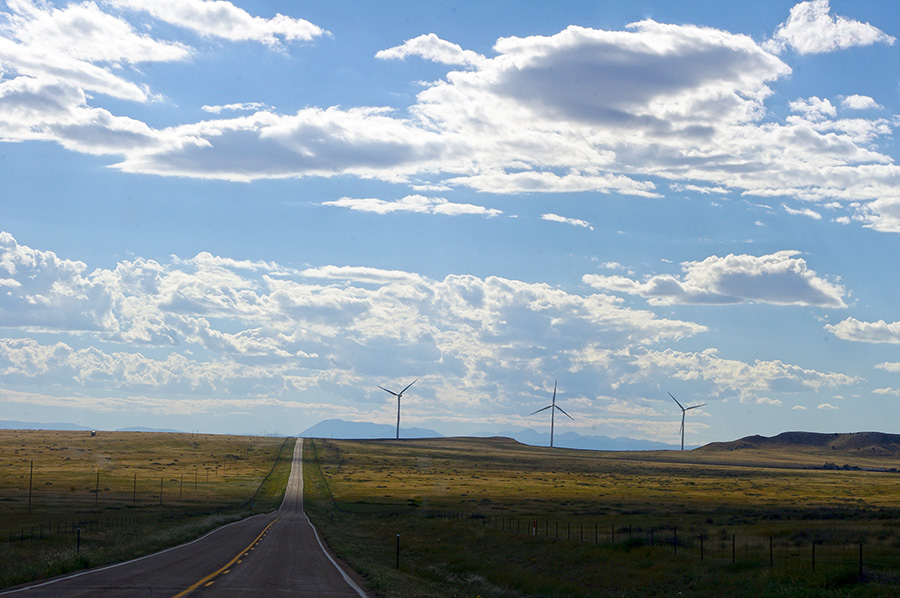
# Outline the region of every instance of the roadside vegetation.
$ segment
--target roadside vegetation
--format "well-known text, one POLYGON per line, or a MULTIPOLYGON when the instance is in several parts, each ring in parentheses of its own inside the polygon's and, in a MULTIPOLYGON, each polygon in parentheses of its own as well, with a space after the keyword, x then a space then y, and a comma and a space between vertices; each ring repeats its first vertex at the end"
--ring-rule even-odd
POLYGON ((129 432, 89 432, 0 430, 0 588, 91 567, 131 559, 191 540, 223 524, 277 508, 282 501, 290 468, 294 440, 286 438, 129 432))
POLYGON ((305 509, 335 551, 368 580, 370 589, 385 597, 469 597, 744 596, 753 598, 791 596, 900 596, 900 503, 896 457, 786 448, 761 451, 678 451, 616 453, 528 447, 507 439, 445 439, 382 441, 315 440, 304 441, 305 509), (823 469, 827 458, 883 471, 823 469))

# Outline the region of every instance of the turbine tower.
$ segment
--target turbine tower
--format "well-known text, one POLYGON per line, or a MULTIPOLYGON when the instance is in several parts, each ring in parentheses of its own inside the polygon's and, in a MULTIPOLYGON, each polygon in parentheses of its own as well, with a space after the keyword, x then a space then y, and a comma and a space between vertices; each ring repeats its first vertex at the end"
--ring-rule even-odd
POLYGON ((402 396, 417 380, 416 379, 404 388, 398 393, 390 390, 379 385, 378 387, 393 395, 397 397, 397 417, 396 438, 399 439, 400 423, 400 400, 402 396))
POLYGON ((532 413, 529 415, 533 415, 545 410, 550 409, 551 411, 551 426, 550 447, 553 448, 554 429, 555 421, 555 411, 558 410, 574 421, 574 419, 560 407, 556 405, 557 380, 555 381, 551 404, 532 413))
POLYGON ((684 451, 684 441, 685 421, 685 417, 686 411, 697 408, 702 407, 707 405, 705 404, 694 405, 689 407, 684 407, 670 392, 669 395, 678 405, 682 412, 681 429, 680 428, 681 436, 681 450, 684 451))

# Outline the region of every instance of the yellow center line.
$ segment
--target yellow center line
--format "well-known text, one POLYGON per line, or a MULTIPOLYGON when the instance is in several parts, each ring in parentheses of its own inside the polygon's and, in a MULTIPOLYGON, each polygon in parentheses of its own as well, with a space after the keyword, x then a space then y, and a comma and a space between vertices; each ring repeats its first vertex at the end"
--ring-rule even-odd
POLYGON ((205 584, 222 573, 233 565, 253 547, 268 531, 277 521, 278 517, 266 527, 248 547, 238 553, 232 560, 216 571, 200 580, 181 592, 171 598, 181 598, 205 584))

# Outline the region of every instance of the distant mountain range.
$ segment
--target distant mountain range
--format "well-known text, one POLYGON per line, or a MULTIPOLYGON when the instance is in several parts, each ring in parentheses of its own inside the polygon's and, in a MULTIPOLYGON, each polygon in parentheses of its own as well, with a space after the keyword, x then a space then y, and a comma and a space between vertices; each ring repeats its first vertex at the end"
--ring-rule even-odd
MULTIPOLYGON (((356 422, 337 419, 328 419, 320 422, 300 433, 301 437, 318 438, 349 439, 369 439, 396 438, 396 426, 363 422, 356 422)), ((433 430, 421 428, 405 428, 401 426, 400 432, 401 438, 433 438, 442 437, 443 435, 433 430)))
MULTIPOLYGON (((554 445, 563 448, 621 451, 636 450, 670 450, 680 448, 675 445, 623 437, 612 438, 607 436, 586 436, 571 432, 554 434, 554 445)), ((346 439, 367 439, 396 438, 396 426, 363 422, 354 422, 337 419, 329 419, 321 422, 303 431, 300 435, 304 437, 346 439)), ((477 432, 470 435, 476 437, 487 437, 502 436, 512 438, 524 444, 539 446, 549 446, 549 433, 542 433, 527 428, 515 431, 493 432, 477 432)), ((422 428, 401 428, 401 438, 438 438, 444 436, 433 430, 422 428)))
POLYGON ((30 422, 7 420, 0 420, 0 429, 35 430, 55 430, 66 431, 89 430, 93 429, 87 427, 69 423, 52 423, 30 422))
MULTIPOLYGON (((50 423, 17 421, 13 420, 0 420, 0 429, 33 430, 75 431, 95 430, 98 428, 92 428, 70 423, 62 423, 56 422, 50 423)), ((123 428, 115 431, 122 432, 130 431, 141 432, 184 433, 178 430, 166 429, 155 429, 138 426, 136 427, 123 428)))

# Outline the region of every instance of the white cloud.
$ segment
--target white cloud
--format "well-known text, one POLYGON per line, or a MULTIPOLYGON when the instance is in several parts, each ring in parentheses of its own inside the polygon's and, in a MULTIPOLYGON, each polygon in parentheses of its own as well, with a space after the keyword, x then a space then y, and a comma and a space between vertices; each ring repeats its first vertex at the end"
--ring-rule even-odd
POLYGON ((818 405, 817 409, 824 410, 835 410, 839 409, 839 408, 835 406, 828 403, 825 403, 818 405))
MULTIPOLYGON (((543 284, 493 277, 449 275, 437 281, 409 272, 358 266, 317 266, 299 272, 270 262, 242 260, 201 253, 190 259, 173 258, 164 263, 138 258, 119 262, 114 269, 91 269, 85 264, 20 245, 6 232, 0 239, 0 322, 15 335, 0 340, 0 386, 29 396, 35 392, 96 398, 93 408, 127 409, 131 397, 157 396, 154 409, 180 413, 232 408, 230 401, 241 400, 253 405, 316 404, 326 395, 342 410, 358 409, 374 377, 399 377, 419 374, 425 378, 418 404, 423 413, 438 408, 449 417, 472 417, 470 409, 485 414, 521 414, 521 397, 533 394, 535 384, 548 383, 547 372, 568 372, 573 384, 615 392, 613 411, 646 416, 649 408, 625 405, 626 397, 651 396, 661 377, 689 383, 694 391, 713 398, 738 397, 742 400, 774 404, 781 400, 774 393, 800 393, 856 383, 856 378, 775 361, 743 362, 720 357, 715 350, 687 352, 658 348, 706 332, 705 326, 625 307, 620 299, 602 294, 580 294, 543 284), (53 329, 61 340, 47 341, 29 334, 53 329), (450 394, 466 396, 459 405, 445 401, 450 394)), ((582 400, 581 408, 590 413, 593 401, 582 400)))
POLYGON ((228 111, 240 111, 238 112, 254 111, 266 109, 270 109, 270 107, 261 102, 246 102, 244 103, 237 103, 222 105, 204 105, 200 108, 206 112, 217 114, 228 111))
POLYGON ((231 41, 257 41, 271 46, 280 47, 283 41, 310 41, 329 32, 303 19, 293 18, 280 14, 270 18, 255 17, 230 2, 222 0, 104 0, 109 4, 117 8, 147 12, 155 18, 168 23, 194 31, 204 36, 221 38, 231 41))
POLYGON ((807 407, 799 405, 795 405, 792 409, 793 410, 805 411, 808 410, 807 407))
POLYGON ((835 108, 828 99, 822 99, 814 96, 806 99, 800 99, 790 102, 789 105, 792 111, 800 113, 806 118, 813 121, 820 121, 830 117, 831 118, 835 117, 837 113, 835 108))
POLYGON ((322 202, 322 205, 348 208, 352 210, 384 214, 396 212, 408 212, 454 216, 467 214, 480 215, 491 217, 501 215, 502 211, 472 204, 451 202, 444 198, 432 198, 419 195, 410 195, 394 201, 390 201, 373 198, 353 198, 345 197, 338 200, 322 202))
POLYGON ((300 273, 306 277, 339 280, 346 280, 366 283, 385 284, 402 282, 418 284, 423 282, 422 278, 416 274, 402 271, 377 269, 378 268, 346 266, 342 267, 334 266, 325 266, 323 267, 307 269, 300 273))
POLYGON ((588 228, 589 230, 593 230, 593 226, 588 222, 584 220, 564 217, 553 213, 546 213, 541 215, 541 219, 549 221, 567 224, 578 227, 588 228))
POLYGON ((851 47, 882 43, 893 44, 896 39, 874 26, 841 16, 831 16, 829 0, 812 0, 805 2, 800 2, 791 9, 788 19, 778 27, 774 35, 770 48, 777 52, 789 46, 801 54, 830 52, 851 47))
POLYGON ((405 41, 402 45, 377 52, 375 58, 386 59, 404 59, 409 56, 418 56, 425 59, 445 64, 478 66, 485 62, 485 57, 470 50, 463 50, 459 45, 440 39, 436 34, 427 34, 405 41))
POLYGON ((785 212, 791 215, 800 215, 808 217, 813 219, 818 220, 822 219, 822 215, 819 213, 809 208, 799 209, 795 209, 785 204, 781 204, 785 212))
POLYGON ((889 372, 896 373, 900 372, 900 362, 885 362, 873 366, 877 369, 881 369, 889 372))
POLYGON ((900 322, 887 323, 883 319, 876 322, 864 322, 851 317, 836 324, 827 324, 825 329, 843 340, 874 343, 890 343, 895 344, 900 343, 900 322))
POLYGON ((839 373, 820 372, 776 360, 768 361, 756 360, 752 364, 720 357, 716 350, 710 349, 700 352, 682 352, 669 349, 664 351, 648 350, 637 350, 626 352, 616 352, 609 367, 618 375, 623 383, 635 384, 641 381, 656 380, 662 377, 690 382, 694 393, 703 393, 703 396, 718 397, 737 396, 742 402, 755 403, 759 402, 772 403, 779 400, 768 397, 770 393, 798 393, 855 384, 858 379, 839 373))
MULTIPOLYGON (((838 118, 830 99, 815 96, 793 102, 794 113, 777 122, 765 105, 772 83, 791 74, 788 65, 749 37, 709 28, 641 21, 616 32, 572 26, 554 35, 500 38, 491 57, 483 56, 432 35, 421 36, 378 54, 383 58, 417 55, 445 64, 465 66, 427 84, 404 114, 381 107, 309 107, 287 115, 253 101, 204 107, 206 111, 226 117, 158 129, 103 108, 104 95, 143 103, 159 97, 159 91, 148 89, 138 68, 141 62, 186 60, 195 50, 138 31, 132 23, 161 20, 230 41, 256 40, 284 51, 289 40, 311 40, 325 31, 301 19, 255 17, 227 2, 121 0, 73 5, 61 9, 15 0, 0 31, 0 56, 8 77, 0 82, 0 140, 52 140, 73 151, 120 156, 116 167, 126 172, 245 181, 267 178, 350 176, 407 185, 422 192, 466 187, 488 193, 614 193, 642 197, 662 197, 660 180, 673 190, 710 194, 730 193, 820 202, 852 202, 855 221, 880 231, 900 232, 900 169, 882 149, 896 125, 888 119, 838 118), (44 40, 59 29, 58 41, 44 40), (71 26, 75 21, 91 24, 82 28, 71 26)), ((429 208, 439 213, 495 213, 478 206, 449 202, 429 208)), ((422 209, 411 204, 357 200, 354 209, 422 209)), ((848 95, 845 106, 864 106, 866 101, 848 95)))
POLYGON ((857 110, 882 109, 882 108, 872 97, 857 94, 853 94, 842 99, 841 106, 847 108, 857 110))
POLYGON ((752 301, 784 305, 806 305, 822 307, 846 307, 843 298, 845 291, 843 287, 820 277, 807 267, 805 260, 796 257, 797 251, 781 251, 770 255, 758 256, 731 254, 723 258, 712 256, 700 262, 684 262, 681 267, 685 274, 681 279, 671 275, 657 275, 642 283, 622 276, 584 275, 583 281, 597 289, 639 295, 659 304, 681 303, 686 304, 732 304, 752 301))

